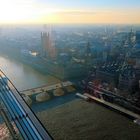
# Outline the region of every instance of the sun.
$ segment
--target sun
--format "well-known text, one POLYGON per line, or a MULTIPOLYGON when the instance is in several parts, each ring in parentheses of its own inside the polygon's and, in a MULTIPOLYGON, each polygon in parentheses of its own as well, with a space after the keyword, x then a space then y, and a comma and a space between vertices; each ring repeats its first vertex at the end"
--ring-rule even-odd
POLYGON ((17 3, 15 2, 17 1, 13 1, 3 0, 5 1, 0 0, 0 22, 16 22, 22 20, 23 20, 29 17, 29 14, 28 16, 26 10, 23 9, 25 8, 17 3))
POLYGON ((45 7, 42 5, 37 4, 30 0, 0 0, 0 23, 35 23, 40 22, 41 17, 44 17, 49 20, 48 21, 53 18, 53 14, 55 10, 50 8, 45 7))

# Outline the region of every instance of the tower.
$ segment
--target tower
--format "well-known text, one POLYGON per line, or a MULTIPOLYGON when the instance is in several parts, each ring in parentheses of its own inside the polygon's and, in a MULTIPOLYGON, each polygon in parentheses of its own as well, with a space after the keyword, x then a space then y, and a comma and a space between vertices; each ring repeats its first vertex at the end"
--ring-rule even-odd
POLYGON ((90 67, 92 54, 91 53, 90 43, 88 42, 86 47, 85 54, 85 59, 87 67, 87 69, 90 67))
POLYGON ((140 44, 140 31, 137 31, 136 34, 136 43, 139 44, 140 44))
POLYGON ((52 41, 52 36, 50 28, 49 27, 48 31, 45 31, 41 32, 41 53, 42 57, 49 58, 55 58, 56 56, 56 50, 54 46, 53 39, 52 41))
POLYGON ((130 43, 131 47, 133 47, 135 43, 134 34, 134 32, 132 28, 131 29, 131 30, 129 34, 128 35, 128 43, 130 43))

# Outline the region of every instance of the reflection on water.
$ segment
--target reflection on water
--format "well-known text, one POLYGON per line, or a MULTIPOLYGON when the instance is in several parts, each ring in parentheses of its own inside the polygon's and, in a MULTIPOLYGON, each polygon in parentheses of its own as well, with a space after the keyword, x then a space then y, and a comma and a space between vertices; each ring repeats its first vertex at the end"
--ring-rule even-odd
POLYGON ((14 84, 18 89, 18 90, 22 90, 26 89, 40 86, 46 84, 50 84, 57 83, 59 80, 54 77, 53 77, 49 75, 43 74, 40 72, 39 72, 31 67, 17 60, 9 58, 9 57, 4 55, 0 55, 0 68, 8 77, 14 84))

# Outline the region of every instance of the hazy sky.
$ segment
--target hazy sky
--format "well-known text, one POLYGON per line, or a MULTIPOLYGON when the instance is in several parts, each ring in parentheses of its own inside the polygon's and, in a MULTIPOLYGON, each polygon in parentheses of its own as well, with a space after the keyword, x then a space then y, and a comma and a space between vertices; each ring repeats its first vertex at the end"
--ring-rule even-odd
POLYGON ((136 24, 134 23, 139 24, 140 22, 140 0, 0 0, 0 23, 119 23, 126 24, 124 23, 136 24))

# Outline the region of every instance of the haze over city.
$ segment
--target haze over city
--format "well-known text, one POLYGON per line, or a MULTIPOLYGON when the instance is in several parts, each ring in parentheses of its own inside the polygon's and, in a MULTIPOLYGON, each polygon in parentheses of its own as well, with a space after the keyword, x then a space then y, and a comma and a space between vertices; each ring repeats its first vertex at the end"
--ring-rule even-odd
POLYGON ((0 140, 55 140, 140 140, 140 0, 0 0, 0 140))
POLYGON ((0 24, 39 24, 52 23, 54 24, 59 23, 74 24, 72 23, 89 24, 96 23, 107 24, 112 24, 110 23, 117 24, 139 24, 140 22, 140 8, 139 10, 140 5, 140 1, 138 0, 106 0, 99 1, 97 0, 85 0, 87 1, 81 0, 76 0, 78 1, 72 0, 68 1, 64 0, 4 0, 0 0, 0 24))

